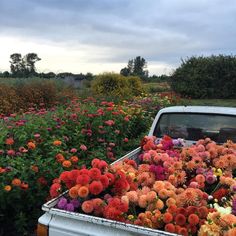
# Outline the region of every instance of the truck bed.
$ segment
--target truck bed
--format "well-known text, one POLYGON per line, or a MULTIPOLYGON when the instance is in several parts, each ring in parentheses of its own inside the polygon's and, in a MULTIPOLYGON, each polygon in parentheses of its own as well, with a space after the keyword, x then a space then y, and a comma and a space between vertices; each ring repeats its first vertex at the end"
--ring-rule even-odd
MULTIPOLYGON (((58 197, 50 201, 43 205, 42 210, 46 212, 43 216, 39 218, 39 223, 46 225, 45 224, 47 220, 49 228, 49 236, 72 236, 76 235, 81 236, 110 236, 108 235, 117 236, 132 236, 139 235, 162 236, 176 236, 177 234, 170 233, 162 231, 120 222, 106 219, 89 215, 62 210, 54 208, 61 196, 66 195, 68 190, 58 197)), ((115 164, 126 159, 132 159, 138 161, 138 156, 141 152, 141 148, 139 147, 111 164, 115 164)))

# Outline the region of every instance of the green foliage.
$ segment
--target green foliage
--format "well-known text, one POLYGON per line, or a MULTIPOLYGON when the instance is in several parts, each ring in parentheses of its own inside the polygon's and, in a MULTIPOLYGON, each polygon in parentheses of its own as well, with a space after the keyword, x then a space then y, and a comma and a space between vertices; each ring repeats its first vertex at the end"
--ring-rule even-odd
POLYGON ((92 90, 94 94, 98 95, 125 98, 130 97, 134 95, 138 95, 141 94, 142 90, 142 83, 140 79, 140 78, 134 76, 126 77, 123 76, 118 74, 112 73, 103 73, 105 74, 98 75, 94 81, 92 81, 92 90))
POLYGON ((236 56, 230 56, 218 55, 220 56, 202 57, 192 57, 182 61, 182 63, 180 67, 176 69, 171 79, 171 86, 174 91, 181 94, 185 96, 189 96, 193 98, 236 98, 236 56))

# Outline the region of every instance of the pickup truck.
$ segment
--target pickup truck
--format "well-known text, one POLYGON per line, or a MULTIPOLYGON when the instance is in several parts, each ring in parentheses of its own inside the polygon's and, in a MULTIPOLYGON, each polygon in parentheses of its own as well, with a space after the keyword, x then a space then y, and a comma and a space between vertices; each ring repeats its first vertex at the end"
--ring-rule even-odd
MULTIPOLYGON (((210 138, 218 143, 222 143, 228 140, 236 141, 236 108, 224 107, 191 106, 190 106, 177 106, 165 108, 159 111, 154 120, 148 135, 151 136, 162 137, 163 135, 167 135, 173 138, 183 138, 187 145, 193 143, 202 138, 206 137, 210 138)), ((73 236, 77 235, 84 236, 86 235, 97 236, 117 235, 122 236, 147 235, 177 235, 171 233, 147 228, 101 218, 83 214, 71 212, 69 212, 55 208, 55 206, 60 196, 43 205, 42 209, 46 213, 40 217, 38 221, 38 236, 73 236)), ((128 158, 136 160, 139 154, 140 154, 141 148, 139 147, 113 163, 113 164, 128 158)))

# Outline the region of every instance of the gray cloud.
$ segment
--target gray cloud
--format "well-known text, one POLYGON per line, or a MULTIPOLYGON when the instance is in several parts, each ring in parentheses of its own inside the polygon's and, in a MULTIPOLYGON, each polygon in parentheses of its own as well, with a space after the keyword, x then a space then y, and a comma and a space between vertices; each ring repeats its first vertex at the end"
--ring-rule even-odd
POLYGON ((56 44, 71 48, 78 49, 81 45, 101 47, 107 54, 102 54, 100 58, 91 56, 91 61, 99 59, 102 62, 113 62, 122 63, 135 56, 140 55, 153 62, 160 62, 173 65, 177 65, 181 59, 191 55, 230 54, 236 54, 235 40, 236 36, 235 20, 236 10, 236 2, 232 0, 144 0, 36 0, 0 0, 0 35, 6 35, 30 38, 37 41, 46 41, 52 44, 56 44))

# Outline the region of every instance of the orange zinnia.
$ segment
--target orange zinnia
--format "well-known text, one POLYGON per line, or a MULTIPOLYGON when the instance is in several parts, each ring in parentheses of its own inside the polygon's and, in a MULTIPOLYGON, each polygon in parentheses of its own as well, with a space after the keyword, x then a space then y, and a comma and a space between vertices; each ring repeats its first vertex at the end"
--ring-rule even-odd
POLYGON ((93 203, 92 200, 88 200, 88 201, 83 202, 82 206, 81 206, 83 211, 86 213, 91 213, 94 209, 93 203))
POLYGON ((78 196, 78 188, 77 187, 73 187, 71 188, 70 188, 69 192, 69 196, 72 198, 77 198, 78 196))
POLYGON ((14 143, 14 139, 12 138, 7 138, 5 142, 7 145, 13 145, 14 143))
POLYGON ((59 153, 59 154, 56 155, 56 158, 58 162, 63 162, 65 159, 63 155, 59 153))
POLYGON ((36 143, 30 142, 29 141, 27 145, 29 149, 35 149, 36 145, 34 144, 36 143))
POLYGON ((79 162, 77 161, 79 160, 77 156, 73 156, 70 158, 71 162, 75 163, 79 162))
POLYGON ((36 165, 32 165, 34 166, 31 166, 31 169, 35 172, 37 173, 39 170, 39 169, 36 165))
POLYGON ((70 162, 72 161, 67 160, 63 161, 62 166, 67 168, 71 167, 72 163, 70 162))
POLYGON ((59 146, 63 143, 59 140, 55 140, 53 143, 54 146, 59 146))
POLYGON ((10 185, 6 185, 4 188, 4 190, 8 192, 12 190, 10 189, 12 189, 10 185))
POLYGON ((12 181, 12 185, 16 186, 20 186, 21 184, 21 180, 17 178, 14 178, 12 181))
POLYGON ((88 187, 84 186, 83 186, 79 188, 78 192, 78 196, 82 198, 86 198, 88 196, 89 192, 89 191, 88 187))
POLYGON ((23 182, 23 184, 22 182, 20 186, 22 190, 23 188, 24 190, 28 189, 29 185, 28 184, 23 182))

